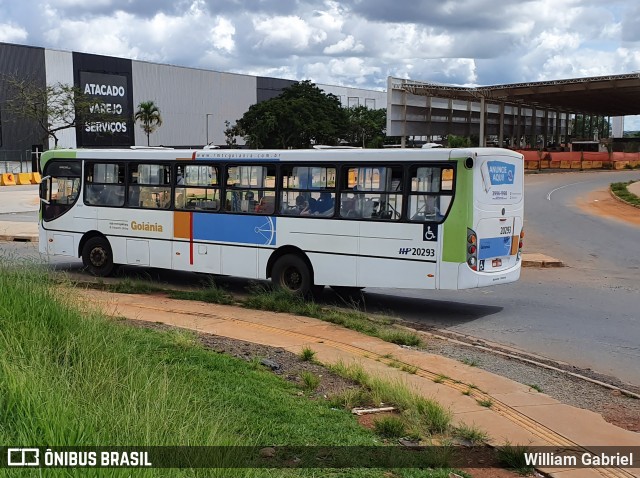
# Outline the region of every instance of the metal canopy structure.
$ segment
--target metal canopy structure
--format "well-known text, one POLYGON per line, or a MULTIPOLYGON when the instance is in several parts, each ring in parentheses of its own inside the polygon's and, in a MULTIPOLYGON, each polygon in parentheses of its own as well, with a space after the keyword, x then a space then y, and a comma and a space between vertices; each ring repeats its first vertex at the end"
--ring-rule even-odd
POLYGON ((561 111, 571 113, 581 113, 598 116, 623 116, 640 114, 640 73, 536 82, 475 87, 460 87, 408 80, 404 80, 396 87, 416 95, 462 100, 495 102, 542 109, 561 111))

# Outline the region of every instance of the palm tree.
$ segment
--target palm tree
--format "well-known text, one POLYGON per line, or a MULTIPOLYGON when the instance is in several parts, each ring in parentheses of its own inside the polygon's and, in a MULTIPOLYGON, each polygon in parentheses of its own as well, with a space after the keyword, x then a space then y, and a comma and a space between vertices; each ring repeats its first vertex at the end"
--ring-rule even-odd
POLYGON ((162 120, 159 109, 153 101, 146 101, 140 103, 134 116, 134 120, 142 122, 141 126, 147 136, 147 145, 150 146, 149 135, 153 132, 162 124, 162 120))

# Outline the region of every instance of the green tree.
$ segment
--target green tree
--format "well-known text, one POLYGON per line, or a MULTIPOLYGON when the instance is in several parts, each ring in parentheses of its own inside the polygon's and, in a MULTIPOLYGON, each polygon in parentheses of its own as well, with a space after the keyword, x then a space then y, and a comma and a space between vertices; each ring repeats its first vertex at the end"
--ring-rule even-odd
POLYGON ((4 75, 0 80, 0 84, 7 92, 4 107, 7 117, 19 117, 37 124, 43 135, 42 140, 46 144, 49 138, 53 138, 55 147, 58 147, 58 133, 64 129, 80 127, 93 122, 109 122, 120 119, 117 115, 108 110, 103 101, 98 98, 85 94, 77 87, 59 82, 54 84, 46 85, 34 79, 25 78, 14 75, 4 75))
POLYGON ((358 106, 347 109, 348 125, 347 134, 343 139, 354 145, 365 147, 377 148, 382 147, 385 141, 386 125, 386 109, 370 109, 364 106, 358 106))
POLYGON ((450 134, 447 138, 447 144, 449 148, 462 148, 471 146, 471 141, 468 137, 458 136, 450 134))
POLYGON ((141 122, 141 126, 147 137, 147 146, 150 146, 150 134, 154 132, 158 127, 162 125, 162 119, 159 108, 158 108, 153 101, 146 101, 140 103, 134 117, 134 121, 138 121, 141 122))
POLYGON ((337 96, 325 93, 309 80, 295 83, 286 89, 277 97, 252 105, 233 127, 229 127, 224 131, 229 145, 235 136, 242 136, 249 147, 282 149, 291 148, 308 148, 315 144, 323 144, 334 145, 338 143, 347 128, 347 115, 337 96))

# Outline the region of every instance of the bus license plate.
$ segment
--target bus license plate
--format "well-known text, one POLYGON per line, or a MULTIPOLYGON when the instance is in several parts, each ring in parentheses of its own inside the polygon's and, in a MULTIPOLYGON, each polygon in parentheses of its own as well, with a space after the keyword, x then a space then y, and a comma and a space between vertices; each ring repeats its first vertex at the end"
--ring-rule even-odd
POLYGON ((502 265, 502 260, 500 259, 496 259, 492 260, 492 267, 494 268, 503 266, 502 265))

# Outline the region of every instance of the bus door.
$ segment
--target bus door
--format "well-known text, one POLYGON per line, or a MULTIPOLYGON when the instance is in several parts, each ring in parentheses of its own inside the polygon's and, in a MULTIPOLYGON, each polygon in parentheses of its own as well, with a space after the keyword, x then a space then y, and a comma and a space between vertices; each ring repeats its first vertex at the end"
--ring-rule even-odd
MULTIPOLYGON (((53 160, 46 164, 44 172, 45 175, 40 186, 41 218, 44 229, 54 229, 68 231, 73 230, 74 222, 71 214, 67 214, 79 200, 81 180, 81 163, 77 161, 57 161, 53 160)), ((46 254, 75 255, 76 250, 72 234, 58 233, 54 232, 46 243, 46 254)))

